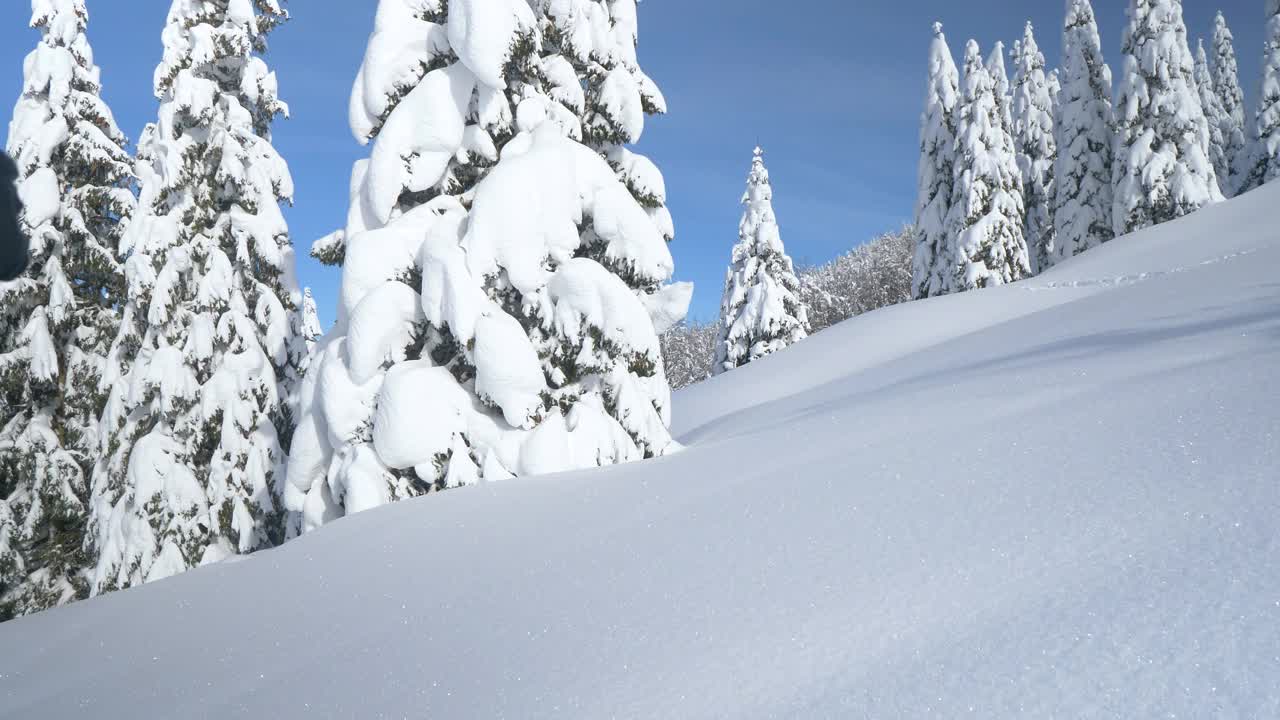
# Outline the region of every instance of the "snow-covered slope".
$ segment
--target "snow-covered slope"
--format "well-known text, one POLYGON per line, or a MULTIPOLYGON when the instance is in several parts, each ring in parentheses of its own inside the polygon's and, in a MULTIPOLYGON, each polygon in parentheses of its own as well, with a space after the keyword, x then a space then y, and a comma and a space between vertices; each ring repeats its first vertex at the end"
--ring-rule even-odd
POLYGON ((1094 250, 1028 282, 874 312, 677 396, 677 429, 689 448, 674 457, 601 471, 471 487, 355 515, 276 550, 0 626, 0 717, 243 717, 582 718, 945 717, 1020 718, 1279 717, 1280 707, 1280 245, 1280 184, 1094 250))

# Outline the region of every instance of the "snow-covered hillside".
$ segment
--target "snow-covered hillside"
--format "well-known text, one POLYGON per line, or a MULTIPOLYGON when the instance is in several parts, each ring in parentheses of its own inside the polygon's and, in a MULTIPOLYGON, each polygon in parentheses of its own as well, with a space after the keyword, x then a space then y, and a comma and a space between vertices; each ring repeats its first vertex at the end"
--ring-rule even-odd
POLYGON ((272 551, 0 626, 0 718, 142 717, 681 718, 1025 718, 1280 717, 1280 184, 1113 242, 1025 282, 873 312, 676 397, 676 430, 689 449, 672 457, 606 470, 470 487, 355 515, 272 551))

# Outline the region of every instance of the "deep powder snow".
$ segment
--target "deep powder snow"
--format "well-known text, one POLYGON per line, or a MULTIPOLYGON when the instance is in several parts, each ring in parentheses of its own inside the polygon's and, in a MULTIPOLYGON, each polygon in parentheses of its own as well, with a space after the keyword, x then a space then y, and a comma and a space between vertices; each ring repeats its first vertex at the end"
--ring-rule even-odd
POLYGON ((1280 227, 1274 221, 1280 186, 1271 186, 1172 223, 1116 240, 1022 283, 889 308, 857 318, 774 356, 676 395, 675 429, 687 450, 649 463, 465 488, 356 514, 279 548, 0 626, 0 718, 145 717, 737 718, 790 717, 1107 718, 1280 716, 1280 477, 1280 227))

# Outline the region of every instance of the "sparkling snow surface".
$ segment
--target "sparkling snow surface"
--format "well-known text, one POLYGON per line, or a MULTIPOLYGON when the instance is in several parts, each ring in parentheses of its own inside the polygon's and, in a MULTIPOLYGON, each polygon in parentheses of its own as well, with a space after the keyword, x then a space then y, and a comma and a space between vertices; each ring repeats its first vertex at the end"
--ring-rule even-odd
POLYGON ((1031 718, 1280 717, 1280 235, 1278 184, 1096 249, 1027 282, 876 311, 676 397, 676 430, 688 450, 650 463, 455 490, 349 517, 281 548, 0 626, 0 718, 142 717, 725 718, 1031 718))

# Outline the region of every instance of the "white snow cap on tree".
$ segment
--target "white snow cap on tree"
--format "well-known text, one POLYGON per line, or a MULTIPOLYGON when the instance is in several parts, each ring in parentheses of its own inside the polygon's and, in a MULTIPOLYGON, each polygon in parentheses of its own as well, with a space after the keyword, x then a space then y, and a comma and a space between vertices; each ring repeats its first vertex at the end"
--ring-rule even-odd
POLYGON ((800 284, 795 274, 791 258, 786 254, 772 206, 772 190, 761 147, 756 147, 742 203, 746 208, 739 227, 739 239, 733 249, 721 306, 720 327, 712 373, 717 375, 765 357, 805 338, 809 329, 806 309, 800 297, 800 284))
POLYGON ((1026 221, 1025 236, 1031 256, 1033 272, 1041 272, 1049 268, 1056 258, 1055 230, 1053 201, 1055 164, 1058 152, 1054 132, 1054 92, 1045 73, 1046 62, 1035 41, 1032 24, 1027 22, 1023 38, 1015 45, 1014 58, 1015 66, 1012 107, 1013 133, 1023 185, 1026 221))
POLYGON ((1058 152, 1055 170, 1054 200, 1056 237, 1056 260, 1068 259, 1114 238, 1112 220, 1113 194, 1113 141, 1112 76, 1103 56, 1100 35, 1090 0, 1070 0, 1065 18, 1060 76, 1063 84, 1055 124, 1055 136, 1058 152))
POLYGON ((673 447, 669 431, 669 393, 657 335, 683 318, 692 288, 669 284, 674 264, 666 243, 674 235, 662 176, 652 162, 622 146, 640 139, 646 115, 665 111, 665 100, 636 62, 637 27, 634 0, 560 0, 550 3, 516 0, 382 0, 349 106, 352 131, 372 152, 353 169, 348 225, 314 250, 344 268, 336 324, 317 347, 314 372, 304 381, 285 497, 291 532, 310 530, 335 518, 435 489, 660 456, 673 447))
POLYGON ((139 145, 140 211, 122 241, 128 287, 121 326, 102 384, 112 391, 103 419, 107 436, 94 482, 93 527, 97 564, 93 590, 100 592, 166 577, 191 567, 268 546, 283 540, 279 495, 290 434, 287 387, 300 293, 294 281, 294 257, 279 202, 292 196, 289 168, 271 145, 270 123, 288 108, 277 96, 277 79, 261 58, 267 33, 288 17, 276 0, 174 0, 163 32, 164 56, 155 73, 155 93, 160 100, 159 121, 145 130, 139 145))
POLYGON ((1229 196, 1234 195, 1241 185, 1243 169, 1248 160, 1247 154, 1245 98, 1239 82, 1238 65, 1233 36, 1223 15, 1220 11, 1215 18, 1210 68, 1212 78, 1222 110, 1221 125, 1225 152, 1229 166, 1229 173, 1224 176, 1220 174, 1219 180, 1224 193, 1229 196))
POLYGON ((100 95, 100 73, 85 34, 88 16, 83 0, 34 0, 30 24, 41 32, 40 44, 25 58, 23 92, 14 110, 7 149, 20 167, 20 194, 27 207, 20 222, 32 241, 32 262, 24 278, 0 285, 0 618, 42 610, 87 595, 89 559, 82 550, 89 506, 89 478, 100 447, 98 418, 105 398, 96 385, 118 324, 114 309, 123 296, 124 278, 115 248, 135 204, 129 185, 132 175, 125 139, 100 95))
POLYGON ((944 277, 950 271, 936 262, 947 250, 946 222, 952 196, 956 136, 955 113, 959 100, 959 75, 940 23, 935 23, 929 53, 929 68, 924 110, 921 119, 917 201, 915 209, 915 226, 916 236, 913 263, 912 294, 917 299, 939 294, 948 282, 944 277))
POLYGON ((1266 15, 1267 19, 1264 31, 1265 44, 1259 96, 1250 131, 1250 147, 1240 175, 1240 192, 1255 189, 1280 177, 1280 0, 1267 0, 1266 15))
POLYGON ((1209 158, 1209 125, 1194 81, 1194 64, 1188 42, 1180 0, 1130 0, 1123 46, 1124 59, 1115 109, 1117 133, 1113 172, 1115 191, 1113 210, 1113 230, 1119 235, 1175 219, 1223 198, 1214 167, 1209 158))
POLYGON ((1016 281, 1031 274, 1023 230, 1024 216, 1021 176, 1015 156, 1014 141, 1004 124, 993 77, 983 64, 978 44, 971 39, 967 45, 964 63, 963 96, 958 112, 958 134, 953 196, 947 226, 952 242, 944 261, 947 265, 945 292, 956 292, 993 286, 1016 281))
POLYGON ((1226 185, 1231 175, 1231 163, 1223 131, 1224 127, 1229 127, 1225 112, 1213 81, 1203 41, 1197 43, 1194 71, 1194 78, 1203 110, 1208 121, 1209 139, 1209 156, 1224 195, 1230 194, 1226 185))

